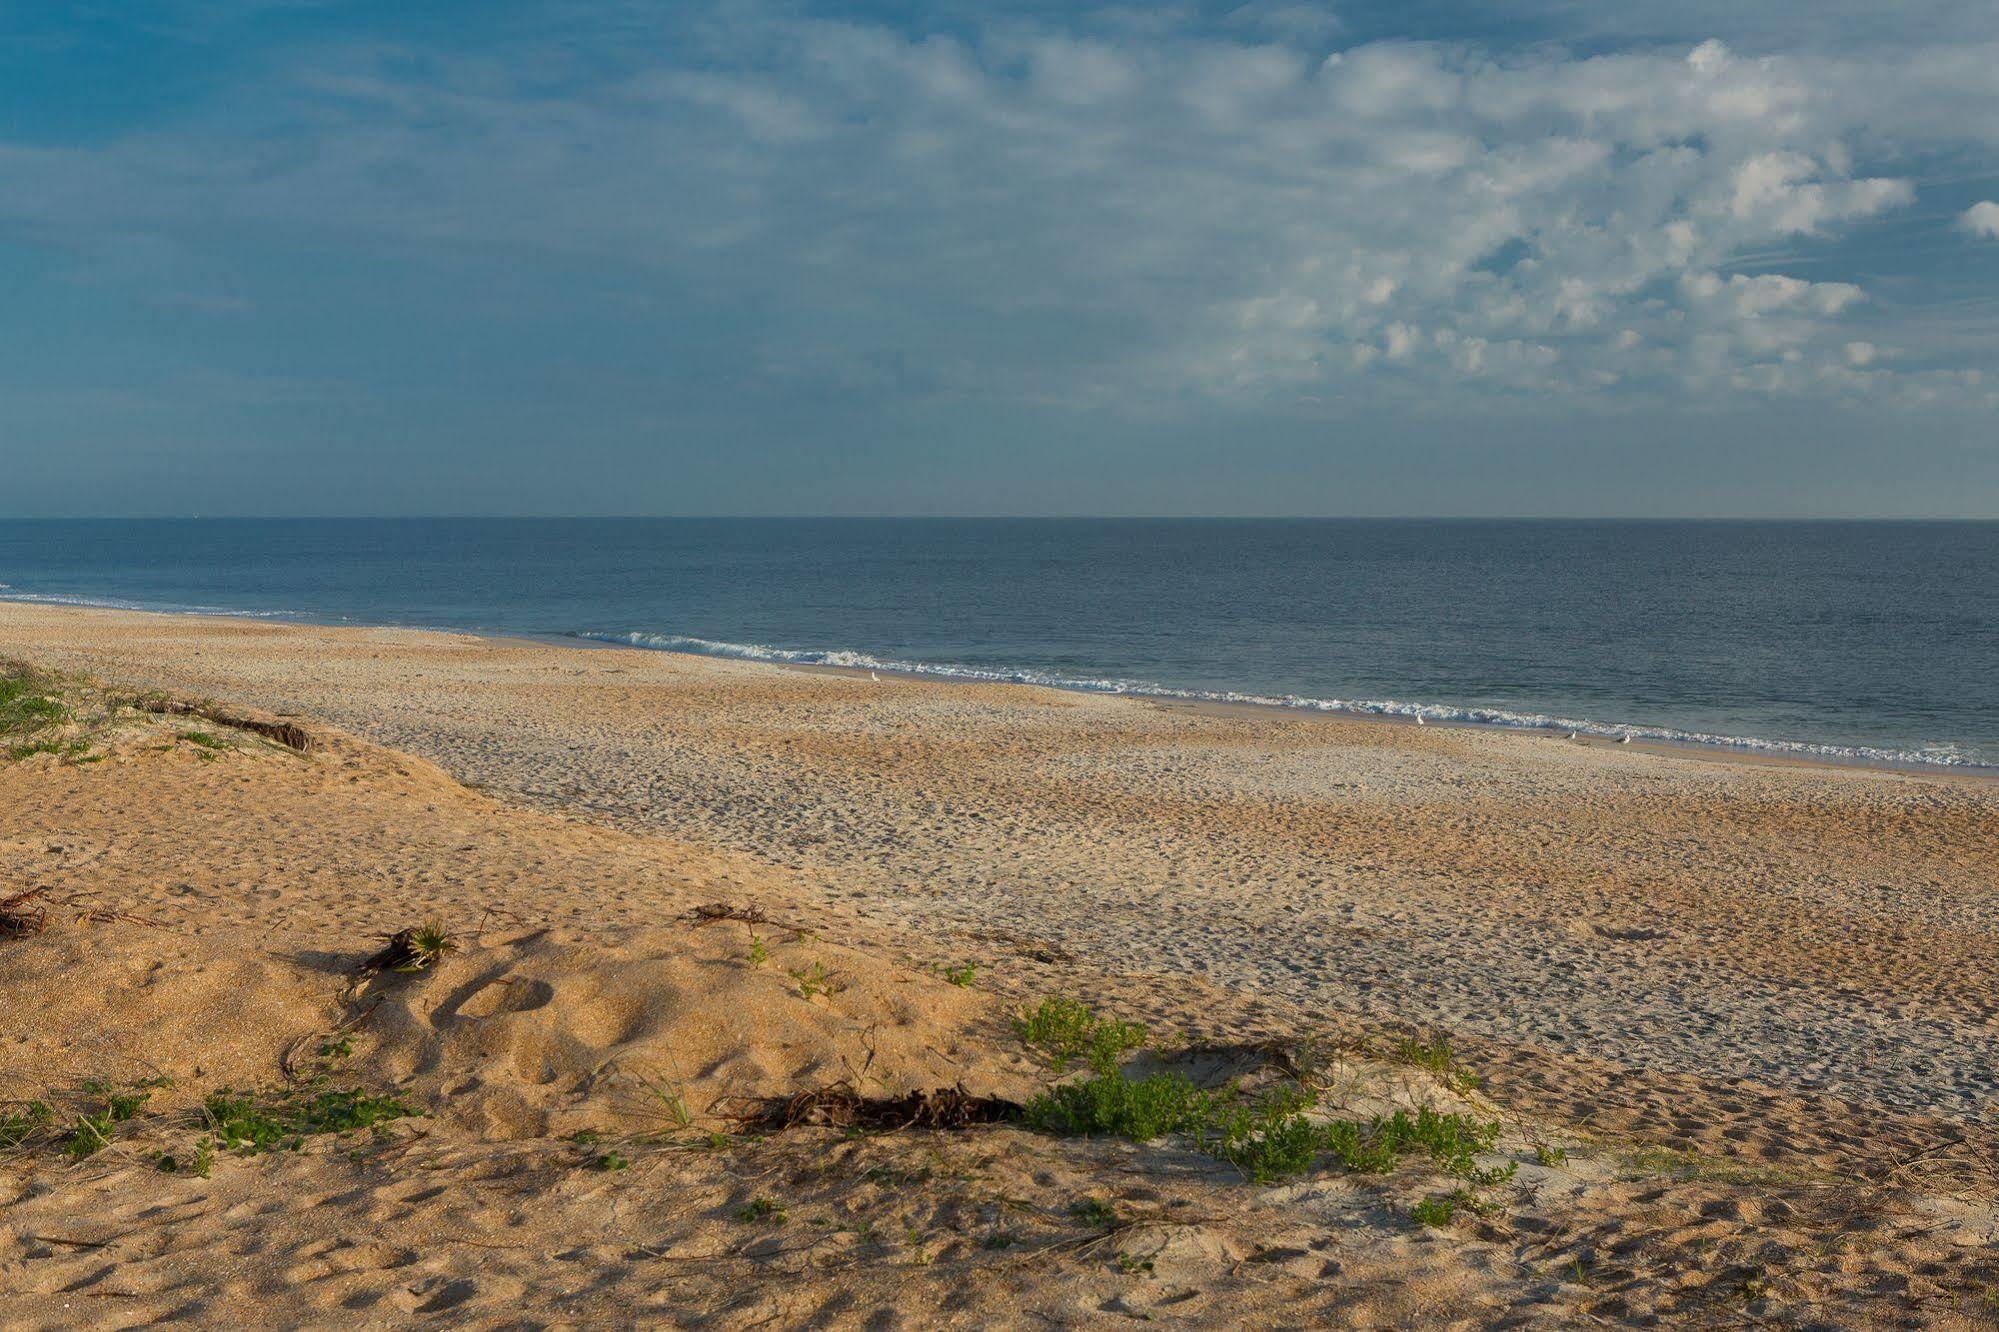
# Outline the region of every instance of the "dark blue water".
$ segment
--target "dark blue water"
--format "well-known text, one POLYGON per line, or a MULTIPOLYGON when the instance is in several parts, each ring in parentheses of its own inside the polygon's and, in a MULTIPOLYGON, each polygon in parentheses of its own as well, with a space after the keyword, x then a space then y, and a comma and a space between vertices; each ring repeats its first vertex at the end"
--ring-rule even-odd
POLYGON ((1265 699, 1455 719, 1719 737, 1875 757, 1999 765, 1999 523, 1829 523, 1524 521, 631 520, 0 521, 0 594, 164 609, 243 612, 304 619, 594 637, 725 655, 926 669, 956 675, 1265 699))

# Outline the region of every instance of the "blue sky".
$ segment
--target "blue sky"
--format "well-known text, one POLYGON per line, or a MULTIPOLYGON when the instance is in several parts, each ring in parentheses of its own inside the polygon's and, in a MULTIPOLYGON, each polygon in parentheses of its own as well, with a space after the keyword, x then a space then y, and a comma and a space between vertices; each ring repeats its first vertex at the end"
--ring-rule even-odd
POLYGON ((408 4, 303 0, 109 0, 0 8, 0 513, 1223 513, 1999 516, 1999 16, 1974 3, 1514 3, 1078 5, 598 0, 408 4))

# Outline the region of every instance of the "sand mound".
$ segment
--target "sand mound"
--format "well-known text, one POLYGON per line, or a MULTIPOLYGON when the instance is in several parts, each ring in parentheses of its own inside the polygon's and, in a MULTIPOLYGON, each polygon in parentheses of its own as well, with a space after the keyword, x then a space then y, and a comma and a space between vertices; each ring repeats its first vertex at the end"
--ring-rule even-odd
POLYGON ((284 1052, 291 1043, 336 1021, 337 977, 257 950, 252 936, 186 936, 122 924, 52 928, 44 935, 0 944, 0 989, 8 1013, 33 1019, 9 1024, 0 1053, 0 1096, 36 1096, 85 1079, 124 1080, 162 1076, 172 1079, 179 1099, 206 1087, 253 1084, 275 1078, 284 1052))
POLYGON ((235 933, 188 936, 124 925, 80 926, 0 945, 0 989, 15 1010, 36 1015, 0 1049, 0 1098, 41 1096, 90 1080, 172 1079, 174 1102, 217 1088, 272 1086, 293 1072, 399 1091, 447 1123, 484 1138, 526 1138, 592 1128, 619 1132, 724 1126, 745 1101, 844 1083, 863 1095, 889 1097, 958 1086, 979 1095, 1025 1096, 1036 1086, 1032 1067, 999 1039, 993 999, 871 955, 771 927, 720 922, 640 931, 609 947, 572 932, 541 930, 470 943, 427 972, 380 974, 355 987, 350 954, 316 954, 289 959, 258 951, 256 936, 235 933), (317 1051, 341 1028, 351 1031, 350 1055, 322 1058, 317 1051))
POLYGON ((367 1018, 357 1027, 369 1080, 408 1088, 434 1105, 439 1115, 489 1137, 527 1137, 592 1128, 720 1127, 737 1098, 775 1097, 843 1081, 866 1095, 892 1096, 958 1085, 986 1095, 1024 1094, 1032 1088, 1032 1070, 993 1039, 991 999, 860 952, 805 937, 729 922, 640 932, 610 947, 554 929, 494 940, 450 956, 435 973, 382 974, 356 998, 367 1018))

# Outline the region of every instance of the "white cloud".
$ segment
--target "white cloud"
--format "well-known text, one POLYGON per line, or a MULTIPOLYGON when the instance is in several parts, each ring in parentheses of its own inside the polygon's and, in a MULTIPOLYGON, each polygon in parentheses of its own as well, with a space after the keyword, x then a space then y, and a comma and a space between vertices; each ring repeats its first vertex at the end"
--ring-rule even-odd
MULTIPOLYGON (((1890 370, 1850 325, 1900 317, 1867 301, 1866 278, 1837 271, 1842 238, 1910 206, 1921 151, 1991 152, 1999 129, 1964 112, 1983 95, 1997 49, 1916 46, 1870 57, 1742 54, 1714 41, 1577 56, 1405 42, 1358 44, 1325 57, 1321 7, 1257 5, 1219 35, 1160 12, 1123 30, 1008 21, 954 39, 724 4, 646 38, 568 38, 585 76, 550 82, 547 50, 502 47, 415 73, 394 54, 360 48, 273 73, 270 124, 218 118, 70 151, 0 147, 0 226, 58 245, 140 234, 199 248, 215 233, 486 250, 615 264, 740 339, 745 363, 827 369, 828 382, 921 384, 931 391, 1112 404, 1299 394, 1461 406, 1501 394, 1890 394, 1919 381, 1929 393, 1990 392, 1922 338, 1897 329, 1890 370), (1813 267, 1786 271, 1801 245, 1819 247, 1813 267)), ((1999 203, 1966 212, 1966 229, 1999 237, 1999 203)))
POLYGON ((1974 235, 1988 238, 1999 239, 1999 202, 1981 201, 1968 208, 1960 217, 1960 226, 1974 235))
POLYGON ((1830 222, 1870 215, 1914 201, 1913 187, 1906 181, 1891 179, 1848 180, 1828 184, 1819 179, 1829 168, 1803 153, 1777 152, 1754 156, 1735 168, 1729 212, 1737 219, 1757 222, 1778 234, 1815 233, 1830 222))

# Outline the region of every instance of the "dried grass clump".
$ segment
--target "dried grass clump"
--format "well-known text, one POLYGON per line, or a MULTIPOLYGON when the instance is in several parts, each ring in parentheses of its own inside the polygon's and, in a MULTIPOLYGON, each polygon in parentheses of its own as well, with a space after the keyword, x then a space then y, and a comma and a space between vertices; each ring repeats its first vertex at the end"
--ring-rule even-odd
POLYGON ((1006 1122, 1020 1117, 1021 1105, 998 1097, 973 1095, 960 1086, 887 1098, 866 1098, 844 1083, 784 1097, 763 1098, 745 1103, 731 1117, 746 1131, 776 1132, 802 1125, 884 1131, 915 1129, 961 1129, 977 1125, 1006 1122))
POLYGON ((36 887, 0 899, 0 940, 12 940, 42 933, 46 929, 47 911, 41 900, 47 892, 45 888, 36 887))

